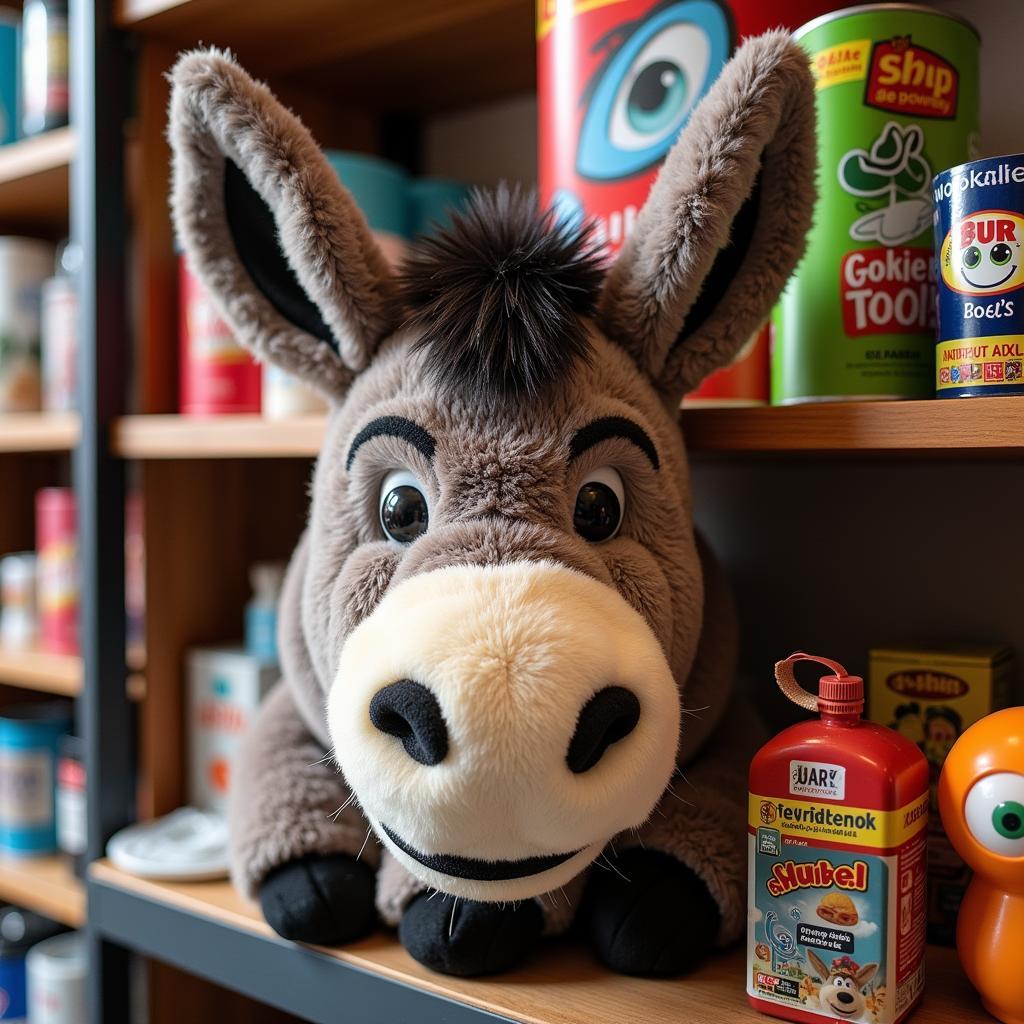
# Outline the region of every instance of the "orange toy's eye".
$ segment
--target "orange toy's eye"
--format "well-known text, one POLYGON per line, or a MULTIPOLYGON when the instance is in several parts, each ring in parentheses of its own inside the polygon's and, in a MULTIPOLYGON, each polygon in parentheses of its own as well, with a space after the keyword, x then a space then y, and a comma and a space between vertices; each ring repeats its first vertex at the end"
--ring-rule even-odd
POLYGON ((964 816, 968 827, 976 840, 993 853, 1006 857, 1024 857, 1024 775, 1013 772, 999 772, 982 777, 968 791, 964 806, 964 816))

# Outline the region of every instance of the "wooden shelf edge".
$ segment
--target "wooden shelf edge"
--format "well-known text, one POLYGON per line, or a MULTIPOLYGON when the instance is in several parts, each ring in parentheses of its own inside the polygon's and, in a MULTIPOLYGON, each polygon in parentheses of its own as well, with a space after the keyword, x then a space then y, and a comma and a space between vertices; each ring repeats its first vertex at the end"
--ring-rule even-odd
POLYGON ((0 453, 69 451, 77 445, 80 434, 80 421, 76 413, 42 413, 8 414, 0 413, 0 453))
MULTIPOLYGON (((883 452, 920 455, 982 453, 1015 457, 1024 453, 1024 399, 1013 397, 960 400, 885 402, 827 403, 776 407, 682 409, 680 420, 688 450, 694 455, 793 454, 867 454, 883 452)), ((112 442, 115 453, 128 458, 148 459, 316 457, 324 434, 325 418, 316 416, 270 421, 257 416, 189 417, 173 415, 125 416, 115 424, 112 442)))
POLYGON ((35 911, 74 928, 81 927, 86 918, 86 901, 84 884, 74 875, 68 860, 60 855, 42 858, 0 859, 0 899, 35 911))
POLYGON ((115 423, 111 442, 114 453, 127 458, 148 459, 212 458, 269 458, 316 457, 323 438, 326 422, 323 416, 298 417, 282 420, 268 420, 256 415, 229 415, 205 418, 176 415, 143 415, 123 417, 115 423))
MULTIPOLYGON (((314 952, 406 986, 463 1003, 501 1017, 531 1024, 617 1024, 642 1017, 649 1024, 754 1024, 765 1019, 747 1006, 744 990, 744 952, 740 947, 714 956, 683 980, 638 979, 610 973, 579 945, 564 941, 547 943, 530 964, 507 974, 481 980, 455 978, 433 973, 411 959, 391 932, 382 932, 342 949, 314 948, 314 952)), ((227 882, 160 883, 127 875, 105 860, 90 865, 91 880, 149 901, 281 944, 260 916, 257 908, 243 900, 227 882)), ((925 1005, 915 1013, 915 1024, 979 1024, 987 1019, 956 961, 955 950, 934 948, 929 950, 929 986, 925 1005)))
POLYGON ((1024 452, 1024 400, 1015 396, 977 399, 824 403, 736 409, 718 408, 684 408, 680 419, 689 452, 705 454, 784 453, 834 453, 867 454, 879 452, 932 454, 980 452, 1013 456, 1024 452))
POLYGON ((79 694, 82 686, 83 670, 81 658, 76 656, 55 654, 36 650, 11 650, 0 647, 0 683, 16 686, 41 692, 73 697, 79 694))
POLYGON ((0 147, 0 187, 8 183, 70 165, 75 153, 76 141, 73 128, 63 127, 0 147))

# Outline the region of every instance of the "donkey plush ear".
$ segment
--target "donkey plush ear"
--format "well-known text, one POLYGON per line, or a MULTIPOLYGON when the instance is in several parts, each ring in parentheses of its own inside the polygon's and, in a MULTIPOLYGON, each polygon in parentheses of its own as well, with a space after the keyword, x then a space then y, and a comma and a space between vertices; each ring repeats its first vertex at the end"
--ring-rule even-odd
POLYGON ((392 328, 396 314, 391 273, 365 219, 302 123, 281 105, 264 85, 253 81, 228 55, 212 49, 184 54, 173 68, 169 136, 173 152, 172 206, 176 230, 193 268, 215 299, 240 341, 260 358, 284 367, 330 398, 341 397, 355 373, 365 367, 382 337, 392 328))
POLYGON ((749 39, 727 65, 673 147, 637 219, 633 233, 607 277, 598 310, 598 321, 609 336, 626 347, 663 394, 674 403, 715 369, 728 363, 765 319, 802 253, 814 206, 816 162, 813 83, 806 54, 782 31, 749 39))

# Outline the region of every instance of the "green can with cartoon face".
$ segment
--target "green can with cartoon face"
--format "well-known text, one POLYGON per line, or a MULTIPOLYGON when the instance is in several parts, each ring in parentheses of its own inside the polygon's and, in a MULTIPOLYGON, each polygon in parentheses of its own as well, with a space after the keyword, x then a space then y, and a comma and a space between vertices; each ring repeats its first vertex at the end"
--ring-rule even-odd
POLYGON ((849 8, 811 21, 794 34, 810 56, 817 87, 819 196, 805 255, 790 281, 773 315, 772 400, 778 404, 830 400, 928 398, 934 394, 936 284, 934 272, 932 178, 938 171, 971 158, 977 142, 979 34, 967 22, 916 4, 893 3, 849 8))

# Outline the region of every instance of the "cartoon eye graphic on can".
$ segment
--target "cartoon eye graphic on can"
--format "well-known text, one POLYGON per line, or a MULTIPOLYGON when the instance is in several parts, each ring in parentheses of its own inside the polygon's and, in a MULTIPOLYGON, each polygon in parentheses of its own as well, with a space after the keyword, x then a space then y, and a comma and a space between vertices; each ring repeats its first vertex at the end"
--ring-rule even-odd
POLYGON ((940 258, 940 266, 943 279, 948 287, 963 294, 976 295, 998 294, 1024 286, 1024 261, 1020 242, 1024 239, 1024 218, 1007 211, 987 210, 975 213, 955 223, 943 242, 940 258))
POLYGON ((662 160, 696 105, 714 81, 731 52, 732 30, 728 11, 715 0, 667 0, 630 25, 618 26, 595 44, 595 51, 606 50, 607 54, 585 88, 582 103, 586 107, 579 138, 575 169, 582 177, 599 181, 614 181, 633 176, 662 160))

